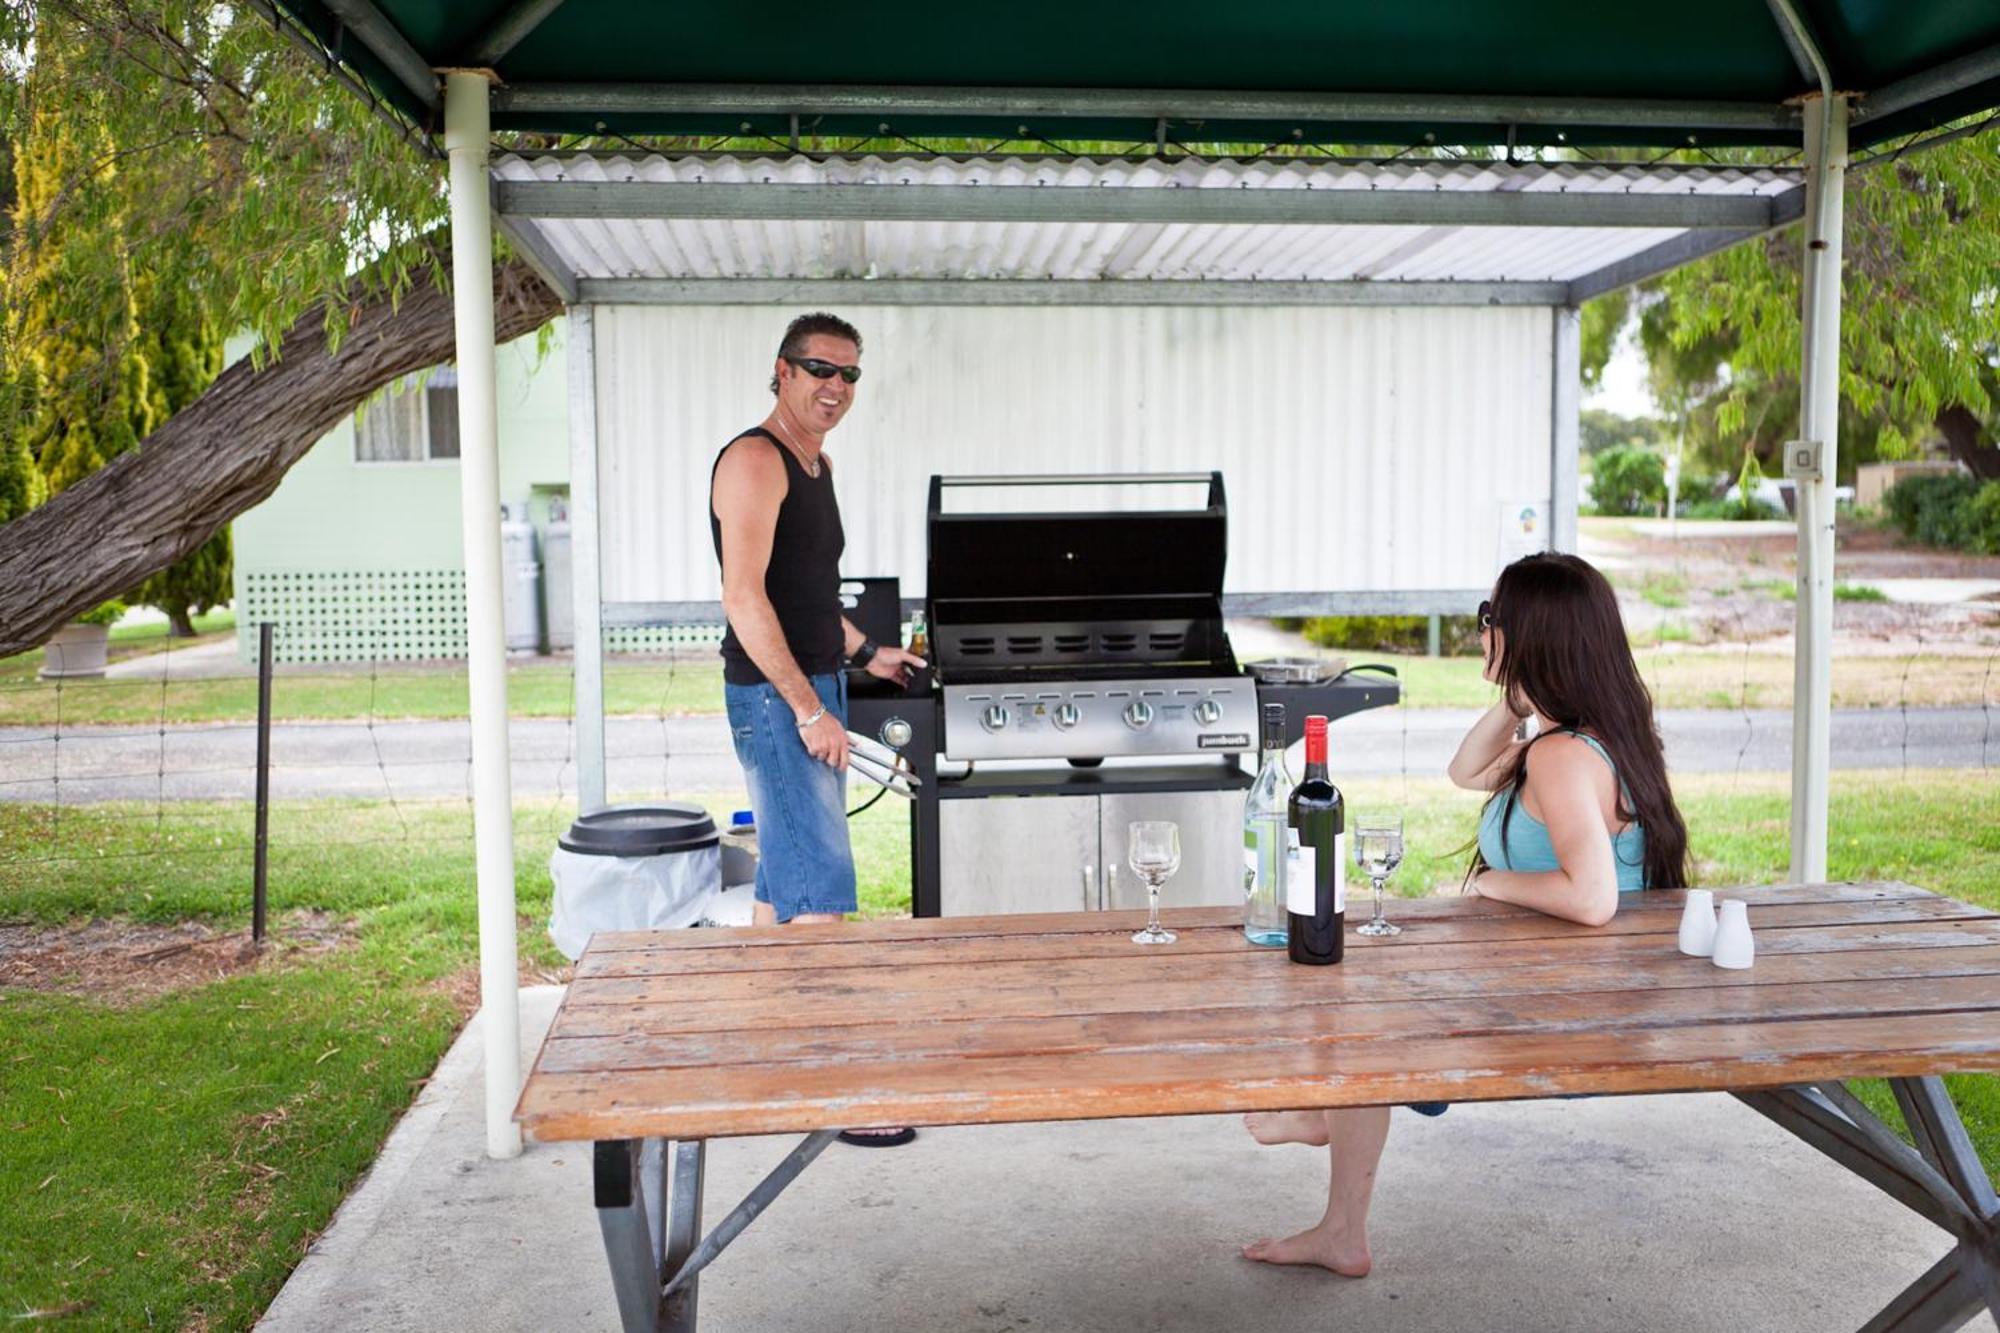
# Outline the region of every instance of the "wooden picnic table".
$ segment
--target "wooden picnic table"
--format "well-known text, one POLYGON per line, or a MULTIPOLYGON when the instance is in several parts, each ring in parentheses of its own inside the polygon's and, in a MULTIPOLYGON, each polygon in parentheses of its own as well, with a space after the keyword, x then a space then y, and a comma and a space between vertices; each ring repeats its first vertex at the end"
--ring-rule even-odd
POLYGON ((1587 929, 1484 899, 1397 900, 1398 938, 1349 937, 1343 966, 1308 969, 1246 941, 1231 908, 1167 912, 1179 943, 1142 949, 1128 939, 1144 914, 1078 913, 601 934, 590 943, 528 1079, 516 1116, 533 1139, 596 1141, 596 1201, 626 1327, 693 1329, 699 1273, 845 1126, 974 1124, 1596 1094, 1726 1090, 1957 1236, 1959 1244, 1868 1327, 1954 1329, 1983 1307, 2000 1314, 2000 1206, 1938 1074, 2000 1070, 2000 916, 1899 883, 1746 888, 1758 952, 1754 969, 1732 972, 1676 951, 1681 892, 1638 895, 1603 929, 1587 929), (699 1238, 705 1139, 787 1131, 808 1136, 706 1239, 699 1238), (1846 1091, 1844 1079, 1888 1077, 1917 1146, 1913 1151, 1846 1091), (641 1145, 668 1141, 656 1168, 641 1145))

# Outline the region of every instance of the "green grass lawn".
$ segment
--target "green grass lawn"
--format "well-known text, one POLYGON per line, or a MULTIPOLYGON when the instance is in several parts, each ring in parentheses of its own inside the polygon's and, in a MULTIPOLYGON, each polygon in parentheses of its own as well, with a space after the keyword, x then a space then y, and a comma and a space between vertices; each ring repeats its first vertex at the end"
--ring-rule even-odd
MULTIPOLYGON (((18 988, 0 990, 0 1314, 68 1310, 81 1325, 247 1328, 369 1162, 453 1036, 475 989, 476 923, 468 810, 462 802, 283 804, 273 810, 271 898, 275 939, 261 968, 159 998, 117 1005, 18 988)), ((249 910, 248 811, 236 806, 43 808, 0 805, 0 921, 57 924, 92 918, 246 928, 249 910)), ((1832 873, 1837 878, 1898 878, 2000 908, 2000 829, 1991 818, 1991 775, 1927 771, 1910 776, 1834 774, 1832 873)), ((1782 777, 1689 776, 1678 783, 1705 883, 1718 886, 1781 879, 1786 858, 1787 790, 1782 777)), ((1457 883, 1478 800, 1437 781, 1350 781, 1352 807, 1405 809, 1411 853, 1393 887, 1408 895, 1457 883)), ((523 803, 517 819, 517 874, 524 967, 559 965, 543 929, 549 905, 547 850, 568 812, 553 803, 523 803)), ((907 912, 906 806, 885 800, 855 821, 865 914, 907 912)), ((1953 1079, 1953 1088, 1989 1170, 2000 1165, 2000 1084, 1984 1078, 1953 1079)), ((741 804, 736 793, 700 798, 720 813, 741 804)), ((1890 1106, 1880 1087, 1863 1090, 1881 1109, 1890 1106)))

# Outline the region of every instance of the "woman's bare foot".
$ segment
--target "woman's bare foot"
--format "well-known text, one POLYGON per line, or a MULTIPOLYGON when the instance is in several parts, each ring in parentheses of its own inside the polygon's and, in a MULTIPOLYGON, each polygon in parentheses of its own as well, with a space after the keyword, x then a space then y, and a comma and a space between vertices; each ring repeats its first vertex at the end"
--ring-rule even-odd
POLYGON ((1365 1239, 1355 1242, 1323 1224, 1281 1240, 1261 1239, 1242 1248, 1244 1258, 1263 1263, 1320 1266, 1342 1276, 1357 1278, 1366 1277, 1372 1268, 1372 1258, 1365 1239))
POLYGON ((1285 1111, 1244 1115, 1244 1124, 1256 1141, 1267 1146, 1294 1143, 1323 1147, 1330 1142, 1325 1113, 1320 1111, 1285 1111))

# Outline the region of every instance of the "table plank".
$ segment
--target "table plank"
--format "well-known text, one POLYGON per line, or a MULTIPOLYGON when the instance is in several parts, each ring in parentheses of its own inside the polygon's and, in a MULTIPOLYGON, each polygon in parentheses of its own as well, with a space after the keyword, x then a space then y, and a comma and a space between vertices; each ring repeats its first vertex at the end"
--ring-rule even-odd
MULTIPOLYGON (((754 1021, 838 1021, 830 1011, 847 1006, 890 1006, 914 1016, 959 999, 1002 1007, 1011 998, 1079 987, 1150 987, 1195 984, 1249 986, 1261 977, 1288 988, 1340 988, 1355 974, 1465 968, 1488 968, 1654 956, 1673 947, 1665 935, 1616 936, 1571 926, 1569 934, 1515 942, 1425 943, 1420 938, 1349 944, 1347 962, 1339 967, 1294 970, 1281 952, 1247 949, 1225 953, 1177 955, 1171 947, 1144 949, 1128 945, 1126 952, 1101 958, 1009 960, 969 966, 942 964, 896 966, 893 951, 885 951, 883 965, 865 968, 809 969, 773 974, 750 972, 703 973, 684 977, 593 978, 574 982, 564 1007, 670 1003, 706 1011, 731 1027, 754 1021)), ((1757 935, 1759 957, 1896 948, 1954 948, 2000 943, 2000 917, 1765 931, 1757 935)))
MULTIPOLYGON (((1130 928, 1040 935, 958 936, 880 942, 861 940, 770 948, 747 945, 732 949, 591 951, 577 966, 576 979, 682 976, 716 972, 757 973, 833 968, 1128 957, 1136 950, 1128 935, 1145 921, 1143 911, 1130 915, 1130 928)), ((1753 915, 1753 928, 1759 932, 1786 927, 1880 924, 1921 920, 2000 919, 1989 910, 1946 899, 1925 896, 1871 899, 1863 902, 1760 905, 1753 915)), ((1397 913, 1393 918, 1406 928, 1403 939, 1379 940, 1356 936, 1349 948, 1396 948, 1423 942, 1471 943, 1571 937, 1587 929, 1540 914, 1514 914, 1426 920, 1397 913)), ((1162 919, 1181 936, 1172 948, 1175 955, 1257 952, 1234 921, 1226 926, 1202 926, 1171 910, 1162 919)), ((1595 935, 1672 935, 1678 931, 1679 911, 1623 911, 1595 935)), ((1189 917, 1208 909, 1183 909, 1189 917)))
POLYGON ((1301 1043, 1166 1061, 1156 1053, 1054 1054, 979 1061, 876 1062, 815 1069, 740 1066, 699 1072, 646 1071, 608 1079, 600 1073, 537 1073, 523 1093, 517 1119, 540 1140, 658 1136, 687 1139, 891 1123, 972 1124, 1368 1105, 1424 1100, 1492 1100, 1580 1093, 1641 1093, 1771 1087, 1836 1078, 1913 1076, 1949 1070, 2000 1071, 2000 1029, 1990 1011, 1842 1020, 1731 1024, 1613 1033, 1499 1035, 1397 1042, 1301 1043))
MULTIPOLYGON (((1133 931, 1124 923, 1143 912, 1073 912, 937 918, 889 918, 862 922, 798 923, 776 926, 663 931, 601 932, 590 941, 591 953, 809 945, 850 941, 859 929, 872 942, 1022 935, 1098 934, 1116 928, 1133 931)), ((1922 889, 1896 880, 1844 883, 1714 887, 1719 898, 1740 896, 1756 905, 1937 897, 1922 889)), ((1478 897, 1438 895, 1396 900, 1398 909, 1417 919, 1535 916, 1527 909, 1478 897)), ((1680 911, 1685 893, 1675 890, 1657 890, 1635 895, 1621 905, 1620 912, 1680 911)), ((1240 907, 1176 909, 1175 919, 1196 926, 1240 926, 1240 907)))
MULTIPOLYGON (((1045 988, 1001 996, 988 992, 928 997, 916 1021, 936 1022, 959 1018, 999 1019, 1104 1012, 1174 1011, 1204 1007, 1263 1008, 1282 1004, 1356 1002, 1616 991, 1638 987, 1716 990, 1790 982, 1980 974, 2000 969, 2000 944, 1964 949, 1889 949, 1767 956, 1752 970, 1728 972, 1674 955, 1611 961, 1543 963, 1529 966, 1393 971, 1352 970, 1339 983, 1302 996, 1294 991, 1284 973, 1258 983, 1219 987, 1205 982, 1171 979, 1144 989, 1120 984, 1045 988)), ((553 1033, 559 1036, 603 1036, 642 1032, 733 1032, 765 1027, 798 1035, 829 1028, 912 1020, 909 1005, 883 1004, 837 1008, 809 1008, 780 1001, 752 1010, 723 1013, 693 1006, 641 1004, 566 1006, 553 1033)))
POLYGON ((731 1066, 840 1065, 854 1062, 997 1058, 1036 1054, 1125 1052, 1189 1056, 1212 1050, 1371 1040, 1401 1041, 1525 1032, 1567 1033, 1633 1031, 1732 1022, 1769 1022, 1969 1011, 2000 1006, 2000 969, 1975 975, 1671 990, 1651 989, 1289 1006, 1070 1014, 1000 1020, 955 1020, 917 1024, 885 1022, 819 1030, 802 1039, 797 1030, 756 1029, 723 1033, 631 1033, 605 1037, 559 1036, 549 1040, 538 1067, 545 1072, 619 1074, 656 1070, 701 1070, 731 1066))

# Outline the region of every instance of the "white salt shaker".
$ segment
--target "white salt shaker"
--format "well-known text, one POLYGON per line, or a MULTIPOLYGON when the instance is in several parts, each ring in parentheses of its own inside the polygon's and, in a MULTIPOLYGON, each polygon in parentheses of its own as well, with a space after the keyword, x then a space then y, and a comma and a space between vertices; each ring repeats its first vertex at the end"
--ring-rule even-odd
POLYGON ((1747 905, 1739 900, 1725 900, 1720 905, 1720 912, 1713 945, 1713 961, 1717 966, 1732 969, 1746 969, 1751 967, 1754 959, 1754 944, 1747 916, 1747 905))
POLYGON ((1681 953, 1697 957, 1709 957, 1714 951, 1717 927, 1713 894, 1710 890, 1690 889, 1686 894, 1684 909, 1678 932, 1678 948, 1681 953))

